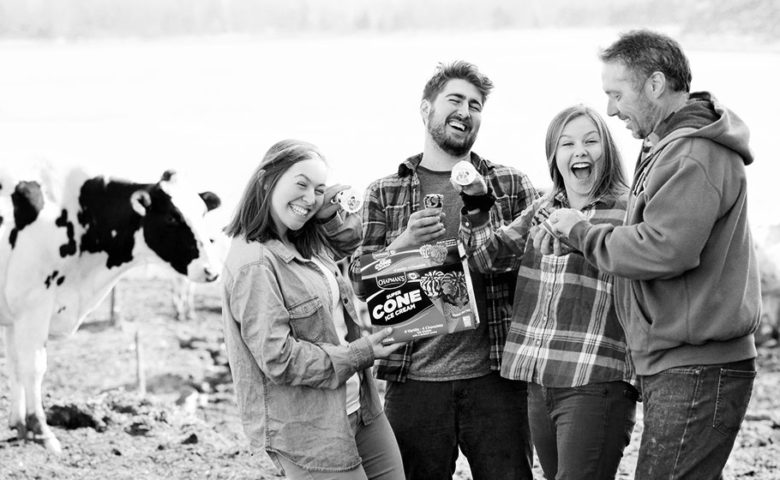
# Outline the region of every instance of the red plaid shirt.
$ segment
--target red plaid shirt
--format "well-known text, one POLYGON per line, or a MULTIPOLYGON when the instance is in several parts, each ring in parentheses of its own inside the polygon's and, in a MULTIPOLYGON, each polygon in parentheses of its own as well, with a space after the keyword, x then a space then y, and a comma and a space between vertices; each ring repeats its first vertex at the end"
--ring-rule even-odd
MULTIPOLYGON (((507 378, 532 382, 549 387, 573 387, 592 383, 612 381, 632 382, 633 370, 627 351, 624 332, 617 319, 612 293, 613 276, 599 272, 578 251, 563 256, 543 255, 534 248, 527 232, 535 222, 533 215, 548 199, 539 199, 510 226, 496 231, 489 223, 487 213, 481 212, 464 217, 461 227, 460 236, 470 256, 470 265, 482 272, 518 271, 517 294, 500 374, 507 378)), ((626 197, 602 198, 581 209, 592 224, 609 223, 622 226, 626 208, 626 197)), ((558 193, 552 201, 552 208, 567 207, 568 202, 564 193, 558 193)))
MULTIPOLYGON (((360 255, 383 250, 405 231, 410 214, 421 209, 420 183, 416 170, 422 159, 421 153, 404 161, 399 167, 397 173, 375 181, 367 188, 363 210, 363 245, 354 253, 351 271, 353 275, 360 255)), ((497 200, 489 214, 488 224, 495 228, 511 223, 538 195, 527 176, 514 168, 495 164, 481 158, 472 151, 471 162, 485 178, 497 200)), ((499 370, 502 352, 511 315, 511 308, 517 272, 481 274, 484 285, 483 298, 484 304, 480 306, 481 321, 487 321, 491 344, 490 358, 491 370, 499 370)), ((377 361, 377 377, 386 380, 402 382, 406 380, 411 359, 412 347, 411 342, 385 359, 377 361)), ((365 299, 356 281, 355 288, 358 297, 365 299)))

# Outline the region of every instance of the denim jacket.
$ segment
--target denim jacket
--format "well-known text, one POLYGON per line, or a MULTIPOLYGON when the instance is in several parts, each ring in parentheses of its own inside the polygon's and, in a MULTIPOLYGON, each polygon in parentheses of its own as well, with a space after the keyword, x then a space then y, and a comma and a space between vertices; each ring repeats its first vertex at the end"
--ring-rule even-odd
MULTIPOLYGON (((346 411, 346 379, 361 371, 360 416, 367 425, 383 411, 370 370, 375 358, 368 340, 360 335, 350 284, 343 278, 331 252, 321 252, 316 256, 336 275, 347 324, 349 345, 340 345, 329 306, 331 297, 329 283, 314 262, 303 258, 279 241, 247 242, 239 236, 232 240, 223 273, 223 325, 229 361, 244 430, 253 445, 282 456, 307 470, 337 472, 356 468, 361 462, 346 411)), ((345 230, 338 215, 326 228, 345 230)), ((346 219, 356 224, 359 232, 359 216, 353 215, 346 219)), ((335 256, 348 254, 336 251, 335 256)))

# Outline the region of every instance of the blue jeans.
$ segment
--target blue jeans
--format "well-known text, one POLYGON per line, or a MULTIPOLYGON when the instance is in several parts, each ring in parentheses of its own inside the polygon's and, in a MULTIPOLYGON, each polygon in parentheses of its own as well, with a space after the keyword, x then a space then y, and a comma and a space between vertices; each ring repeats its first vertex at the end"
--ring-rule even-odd
POLYGON ((529 419, 533 441, 546 478, 571 480, 575 479, 590 480, 614 479, 625 448, 629 443, 635 422, 636 405, 639 395, 635 387, 621 381, 590 384, 568 388, 548 388, 533 383, 529 384, 529 419))
POLYGON ((498 480, 533 479, 532 470, 533 458, 527 414, 527 383, 503 379, 496 371, 488 375, 472 379, 441 382, 428 382, 408 380, 404 383, 388 382, 385 400, 385 411, 398 441, 407 480, 451 480, 456 467, 459 447, 468 460, 474 480, 498 480))
POLYGON ((635 480, 684 479, 721 479, 723 469, 731 451, 749 402, 756 373, 755 359, 719 365, 700 365, 672 368, 653 375, 640 377, 644 410, 644 427, 635 475, 635 480))

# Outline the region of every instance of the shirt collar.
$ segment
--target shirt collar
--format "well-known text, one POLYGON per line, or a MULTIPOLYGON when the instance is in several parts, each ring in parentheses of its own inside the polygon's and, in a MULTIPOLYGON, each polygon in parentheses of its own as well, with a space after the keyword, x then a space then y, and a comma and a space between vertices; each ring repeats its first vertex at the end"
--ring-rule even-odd
POLYGON ((265 245, 269 250, 286 263, 290 263, 295 259, 303 260, 303 258, 296 252, 287 247, 281 240, 273 238, 275 239, 270 239, 265 242, 265 245))
MULTIPOLYGON (((588 203, 582 210, 592 208, 601 205, 609 206, 610 204, 614 203, 616 199, 614 195, 610 194, 604 194, 598 198, 588 203)), ((563 208, 571 208, 568 198, 566 194, 565 189, 557 192, 554 196, 554 200, 557 205, 563 208)))
MULTIPOLYGON (((398 166, 398 177, 405 177, 410 175, 418 169, 424 154, 420 153, 408 158, 398 166)), ((470 152, 470 159, 473 166, 484 176, 493 168, 487 162, 474 152, 470 152)))

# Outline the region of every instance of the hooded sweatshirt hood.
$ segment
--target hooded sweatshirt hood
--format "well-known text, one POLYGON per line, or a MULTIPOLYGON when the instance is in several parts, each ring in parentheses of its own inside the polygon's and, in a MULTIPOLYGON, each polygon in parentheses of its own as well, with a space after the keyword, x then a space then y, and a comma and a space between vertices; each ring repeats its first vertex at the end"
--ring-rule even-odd
POLYGON ((653 132, 665 144, 667 139, 678 138, 682 136, 707 138, 732 150, 739 154, 746 166, 753 162, 753 156, 749 146, 749 131, 745 123, 733 112, 723 107, 709 92, 696 92, 690 94, 689 98, 684 107, 673 113, 659 124, 653 132), (676 136, 673 132, 679 129, 696 129, 691 133, 676 136))

